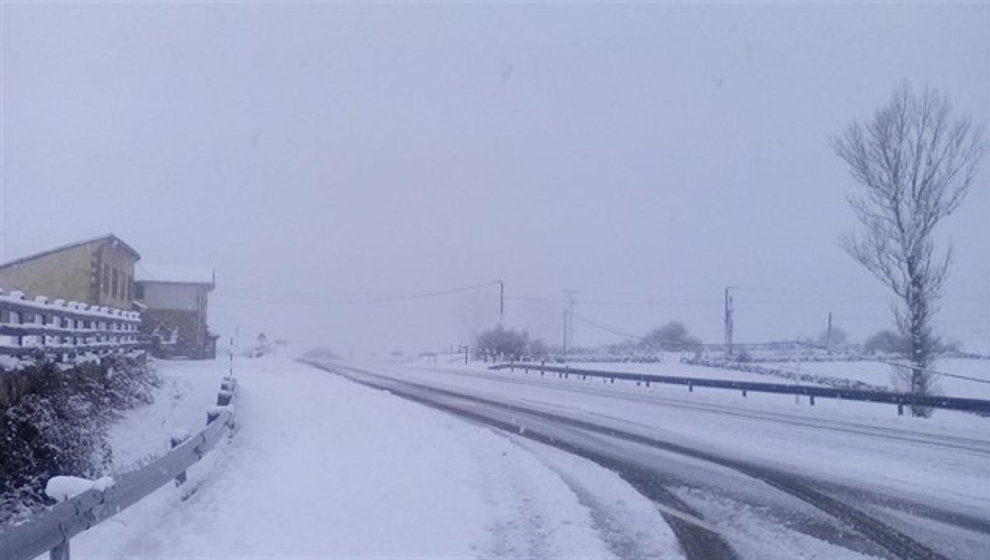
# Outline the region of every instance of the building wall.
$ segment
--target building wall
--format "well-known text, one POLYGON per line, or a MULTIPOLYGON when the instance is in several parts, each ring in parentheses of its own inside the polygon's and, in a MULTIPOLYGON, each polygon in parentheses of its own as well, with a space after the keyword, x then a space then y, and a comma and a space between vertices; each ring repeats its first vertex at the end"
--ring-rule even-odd
POLYGON ((161 324, 170 329, 178 328, 179 344, 179 352, 189 357, 198 358, 213 357, 213 352, 208 347, 207 309, 209 285, 202 284, 155 282, 144 281, 138 284, 143 292, 142 303, 148 307, 141 315, 147 332, 151 332, 161 324))
POLYGON ((109 242, 104 242, 93 248, 98 263, 97 270, 98 286, 93 301, 100 305, 127 309, 131 308, 134 297, 134 269, 136 261, 131 253, 109 242), (116 275, 116 292, 114 279, 116 275))
POLYGON ((204 297, 201 293, 205 292, 205 288, 194 284, 167 283, 153 282, 141 282, 144 292, 142 301, 150 308, 195 311, 200 309, 199 300, 204 297))
POLYGON ((104 239, 68 248, 5 267, 0 268, 0 286, 8 293, 15 290, 23 291, 28 299, 43 295, 53 299, 61 299, 130 310, 132 306, 135 256, 112 241, 104 239), (113 276, 117 278, 117 291, 113 290, 113 276))
POLYGON ((193 310, 147 309, 142 314, 142 322, 151 329, 162 326, 169 330, 178 330, 178 340, 173 353, 174 357, 182 356, 190 358, 196 358, 213 357, 207 356, 205 328, 201 328, 202 322, 197 312, 193 310))
POLYGON ((17 290, 24 292, 29 299, 39 295, 45 295, 52 299, 60 298, 69 301, 76 301, 95 304, 96 263, 92 245, 82 245, 0 269, 0 286, 8 293, 17 290))

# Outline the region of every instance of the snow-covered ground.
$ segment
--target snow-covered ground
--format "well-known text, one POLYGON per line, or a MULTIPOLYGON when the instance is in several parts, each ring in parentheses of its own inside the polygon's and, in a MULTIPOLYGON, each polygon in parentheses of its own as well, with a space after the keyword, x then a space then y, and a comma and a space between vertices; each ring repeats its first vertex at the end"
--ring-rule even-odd
MULTIPOLYGON (((685 364, 679 361, 675 353, 668 361, 655 363, 615 362, 594 362, 590 363, 574 362, 570 367, 583 369, 633 373, 639 373, 683 377, 769 383, 785 383, 789 381, 775 376, 764 375, 757 373, 739 371, 707 366, 685 364)), ((819 385, 814 383, 802 382, 794 382, 804 385, 819 385)))
MULTIPOLYGON (((713 367, 681 363, 676 353, 671 353, 666 361, 654 363, 614 362, 573 362, 571 367, 595 370, 715 379, 772 383, 791 383, 803 385, 816 385, 805 381, 790 381, 777 376, 713 367)), ((820 375, 829 378, 843 378, 852 381, 859 381, 891 390, 897 389, 893 365, 877 361, 805 361, 761 362, 754 365, 802 374, 820 375)), ((968 379, 935 374, 936 390, 941 394, 948 396, 984 399, 990 400, 990 360, 953 358, 939 360, 935 367, 936 371, 972 378, 968 379)), ((438 362, 453 365, 463 364, 462 358, 444 356, 438 362)), ((481 362, 471 362, 470 367, 484 368, 488 365, 481 362)), ((425 360, 419 360, 419 365, 428 365, 425 360)))
MULTIPOLYGON (((372 390, 308 366, 277 358, 238 361, 237 434, 189 470, 189 481, 182 487, 167 486, 109 520, 72 540, 73 558, 170 557, 541 557, 682 557, 677 544, 654 506, 616 475, 588 461, 417 405, 382 391, 372 390)), ((157 362, 166 382, 155 404, 133 412, 114 430, 113 441, 118 470, 166 449, 169 436, 178 429, 197 430, 205 421, 205 409, 212 404, 227 366, 226 362, 157 362)))
POLYGON ((885 494, 915 497, 923 503, 942 503, 963 506, 990 518, 990 432, 988 419, 967 413, 937 410, 931 419, 898 416, 893 405, 822 399, 811 407, 808 399, 785 395, 752 393, 744 397, 737 391, 697 388, 692 392, 681 386, 654 385, 648 389, 631 382, 604 383, 601 379, 558 379, 555 374, 524 373, 459 366, 384 366, 368 364, 370 369, 393 377, 510 402, 575 417, 605 421, 668 441, 742 460, 753 461, 824 480, 870 488, 885 494))
MULTIPOLYGON (((984 399, 990 399, 990 360, 974 359, 948 358, 936 362, 935 371, 968 377, 979 381, 953 377, 949 375, 934 375, 936 382, 936 389, 945 395, 950 396, 984 399)), ((886 387, 893 389, 897 387, 897 380, 893 370, 901 369, 886 363, 870 361, 803 362, 798 363, 797 362, 767 363, 762 365, 791 371, 840 377, 886 387)))
MULTIPOLYGON (((683 557, 680 546, 654 505, 611 471, 562 451, 443 413, 288 359, 269 357, 236 361, 238 431, 190 469, 188 482, 180 487, 167 485, 129 509, 73 539, 72 552, 76 558, 297 557, 683 557)), ((940 411, 930 420, 897 415, 893 406, 819 399, 813 408, 806 399, 710 389, 617 383, 487 370, 481 365, 368 365, 371 370, 399 379, 479 395, 638 433, 737 459, 754 461, 819 479, 990 519, 987 419, 968 414, 940 411)), ((162 361, 154 363, 165 381, 154 404, 132 411, 111 431, 115 470, 120 473, 168 450, 169 437, 178 431, 200 430, 228 368, 227 361, 190 362, 162 361)), ((788 544, 777 537, 764 542, 753 536, 778 534, 758 510, 718 506, 716 496, 682 487, 674 491, 719 528, 745 557, 764 557, 784 551, 791 557, 830 558, 836 550, 810 537, 788 544)), ((722 377, 724 370, 671 364, 595 364, 595 369, 722 377)), ((951 529, 967 541, 966 550, 980 549, 984 537, 951 529)), ((863 503, 863 507, 890 520, 906 514, 863 503)), ((684 477, 698 474, 687 460, 684 477)), ((670 455, 671 473, 682 469, 670 455)))

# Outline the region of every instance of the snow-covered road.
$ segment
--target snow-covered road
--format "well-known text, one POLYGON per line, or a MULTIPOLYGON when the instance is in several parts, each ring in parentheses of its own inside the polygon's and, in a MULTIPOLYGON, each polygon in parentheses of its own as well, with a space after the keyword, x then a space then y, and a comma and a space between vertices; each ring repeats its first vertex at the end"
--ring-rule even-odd
MULTIPOLYGON (((131 508, 72 540, 74 558, 413 557, 569 557, 682 558, 676 539, 652 503, 611 472, 591 462, 540 444, 463 420, 351 382, 306 365, 274 358, 240 362, 234 371, 239 380, 237 434, 189 471, 189 481, 181 487, 166 486, 131 508)), ((162 451, 167 432, 177 428, 194 429, 204 416, 185 403, 201 403, 214 392, 226 368, 218 362, 191 364, 158 363, 167 382, 156 405, 134 413, 114 432, 118 459, 162 451)))
MULTIPOLYGON (((189 471, 189 482, 177 488, 170 485, 71 541, 74 558, 302 557, 641 558, 647 557, 834 558, 891 557, 890 550, 851 526, 842 508, 847 506, 949 559, 990 557, 990 440, 984 418, 953 413, 926 420, 898 417, 890 407, 821 401, 815 407, 774 396, 649 388, 453 366, 331 365, 332 373, 286 359, 238 360, 237 433, 189 471)), ((155 404, 132 412, 113 431, 115 457, 120 471, 166 449, 168 437, 174 430, 198 431, 227 366, 222 362, 158 362, 166 382, 155 404)))
POLYGON ((446 407, 493 418, 498 422, 541 433, 582 449, 646 466, 685 503, 717 525, 736 551, 747 557, 828 557, 886 553, 850 535, 850 517, 861 513, 914 540, 951 558, 984 558, 990 550, 990 445, 982 417, 942 412, 933 421, 894 416, 890 407, 832 402, 798 408, 792 402, 719 393, 671 394, 670 389, 604 386, 600 382, 556 379, 463 368, 363 365, 356 369, 336 368, 349 375, 368 373, 404 392, 412 384, 438 396, 424 396, 446 407), (821 493, 814 508, 793 496, 805 489, 821 493), (646 446, 613 437, 619 432, 651 442, 646 446), (822 504, 834 519, 822 519, 822 504), (799 476, 799 487, 792 486, 793 475, 799 476), (828 545, 842 545, 839 553, 828 545), (845 511, 847 503, 857 511, 845 511))

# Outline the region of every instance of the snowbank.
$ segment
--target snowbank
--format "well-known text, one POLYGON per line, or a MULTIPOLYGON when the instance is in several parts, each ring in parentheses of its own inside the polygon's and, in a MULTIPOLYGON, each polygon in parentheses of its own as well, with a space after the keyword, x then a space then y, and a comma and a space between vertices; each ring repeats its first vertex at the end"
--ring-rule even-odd
POLYGON ((60 502, 70 499, 87 491, 93 489, 97 490, 101 492, 113 486, 115 482, 114 478, 110 476, 103 477, 96 480, 92 480, 71 476, 55 476, 50 479, 46 485, 45 493, 48 497, 60 502))

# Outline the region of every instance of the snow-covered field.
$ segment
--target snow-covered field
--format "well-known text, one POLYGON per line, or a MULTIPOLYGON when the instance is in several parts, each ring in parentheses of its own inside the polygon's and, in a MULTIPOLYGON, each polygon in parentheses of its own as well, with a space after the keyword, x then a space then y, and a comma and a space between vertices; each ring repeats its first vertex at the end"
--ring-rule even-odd
MULTIPOLYGON (((674 353, 667 361, 656 363, 613 362, 573 362, 571 367, 595 370, 715 379, 771 383, 792 383, 804 385, 815 384, 803 381, 790 381, 777 376, 681 363, 674 353)), ((754 365, 802 374, 819 375, 830 378, 841 378, 886 387, 890 390, 898 389, 895 383, 894 366, 883 362, 863 360, 859 361, 805 361, 761 362, 754 365)), ((946 375, 935 375, 937 392, 947 396, 975 398, 990 400, 990 360, 949 358, 938 362, 935 367, 936 371, 968 377, 976 380, 963 379, 946 375)), ((439 360, 454 366, 464 363, 458 357, 439 360)), ((487 364, 472 361, 471 367, 484 368, 487 364)), ((420 365, 428 365, 421 361, 420 365)))
MULTIPOLYGON (((278 358, 238 361, 237 434, 189 470, 189 481, 182 487, 165 486, 141 502, 72 540, 73 558, 306 557, 612 557, 681 557, 678 546, 653 505, 612 473, 588 461, 402 400, 388 393, 365 388, 314 368, 278 358)), ((165 450, 169 436, 177 429, 196 430, 205 422, 205 410, 213 401, 227 366, 225 362, 156 362, 166 382, 155 404, 133 412, 113 432, 117 468, 165 450)))
MULTIPOLYGON (((951 358, 947 358, 937 362, 933 370, 973 378, 979 381, 958 378, 947 375, 934 375, 936 382, 936 390, 948 396, 984 399, 990 399, 990 360, 951 358)), ((898 387, 894 370, 899 368, 886 363, 872 361, 798 362, 787 362, 762 364, 771 367, 806 373, 828 375, 887 387, 892 390, 898 387)))

